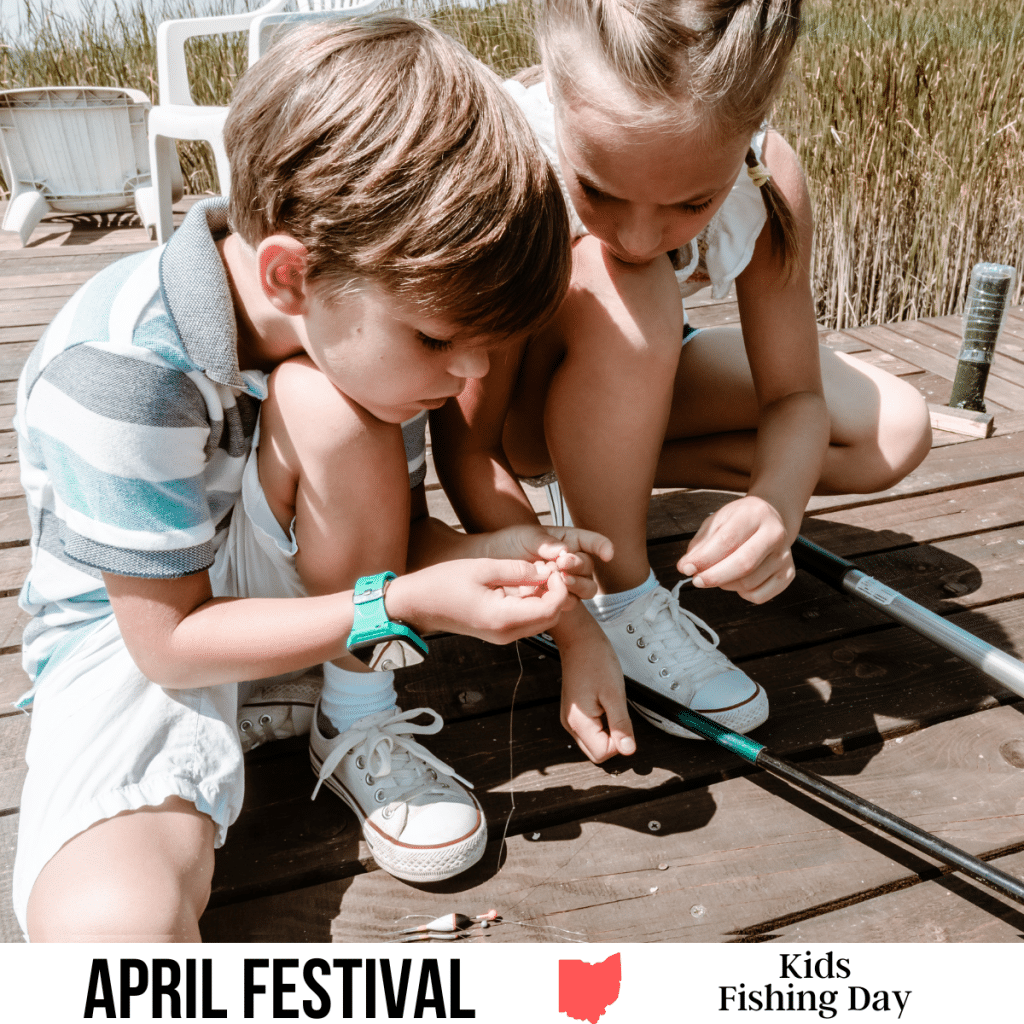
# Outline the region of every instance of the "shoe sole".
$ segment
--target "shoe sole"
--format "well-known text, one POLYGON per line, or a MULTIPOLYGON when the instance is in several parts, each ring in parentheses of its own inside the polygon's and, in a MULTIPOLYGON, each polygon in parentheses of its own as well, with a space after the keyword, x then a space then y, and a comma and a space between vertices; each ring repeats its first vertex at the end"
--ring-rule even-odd
MULTIPOLYGON (((433 882, 446 880, 466 871, 482 858, 487 842, 486 820, 478 803, 474 800, 480 819, 480 826, 466 838, 456 843, 440 847, 408 847, 382 838, 367 822, 366 816, 355 799, 332 774, 322 784, 347 804, 361 822, 361 830, 376 863, 394 877, 411 882, 433 882), (408 850, 406 865, 395 863, 395 853, 400 850, 408 850), (415 859, 426 860, 428 864, 416 865, 415 859), (439 854, 443 862, 438 864, 439 854)), ((309 754, 312 771, 318 778, 323 762, 310 745, 309 754)))
MULTIPOLYGON (((737 704, 724 708, 702 710, 698 713, 733 731, 744 734, 758 727, 767 720, 769 713, 767 696, 760 684, 754 682, 755 690, 748 699, 737 704), (730 719, 735 720, 742 708, 744 710, 743 719, 754 718, 740 728, 736 728, 730 723, 730 719)), ((701 740, 706 738, 630 700, 631 707, 646 720, 666 733, 681 738, 701 740)))

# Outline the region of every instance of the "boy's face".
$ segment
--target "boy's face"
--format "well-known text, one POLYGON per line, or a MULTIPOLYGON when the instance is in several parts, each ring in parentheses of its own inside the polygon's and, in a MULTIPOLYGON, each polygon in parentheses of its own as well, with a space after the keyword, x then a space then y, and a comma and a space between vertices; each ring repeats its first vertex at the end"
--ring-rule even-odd
POLYGON ((318 289, 310 296, 303 320, 306 334, 304 348, 315 364, 342 393, 382 421, 400 423, 427 409, 436 409, 463 390, 468 380, 482 378, 489 371, 492 349, 509 344, 509 336, 475 335, 444 320, 425 316, 411 304, 398 301, 376 282, 366 281, 353 293, 331 302, 321 298, 318 289))

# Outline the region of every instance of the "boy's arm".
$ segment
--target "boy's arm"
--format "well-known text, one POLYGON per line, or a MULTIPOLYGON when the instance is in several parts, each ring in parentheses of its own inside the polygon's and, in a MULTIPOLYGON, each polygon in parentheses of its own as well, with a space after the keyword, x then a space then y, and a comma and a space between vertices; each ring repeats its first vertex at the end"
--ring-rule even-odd
MULTIPOLYGON (((140 670, 155 683, 170 688, 188 688, 229 683, 302 669, 347 654, 346 641, 353 624, 352 590, 303 598, 214 598, 206 571, 175 579, 154 579, 103 574, 105 586, 126 647, 140 670)), ((383 604, 390 618, 411 625, 417 632, 452 631, 503 645, 525 635, 554 629, 562 612, 574 602, 554 566, 514 560, 475 559, 449 562, 395 578, 387 588, 383 604)))
POLYGON ((794 575, 790 551, 808 501, 818 481, 829 440, 829 418, 822 387, 817 326, 808 270, 813 229, 810 202, 801 168, 790 146, 773 131, 765 140, 764 159, 796 218, 801 252, 787 281, 773 252, 767 225, 757 240, 752 260, 736 281, 744 338, 760 414, 748 495, 727 505, 703 524, 678 565, 683 575, 695 575, 694 585, 735 590, 746 599, 759 604, 783 590, 794 575))

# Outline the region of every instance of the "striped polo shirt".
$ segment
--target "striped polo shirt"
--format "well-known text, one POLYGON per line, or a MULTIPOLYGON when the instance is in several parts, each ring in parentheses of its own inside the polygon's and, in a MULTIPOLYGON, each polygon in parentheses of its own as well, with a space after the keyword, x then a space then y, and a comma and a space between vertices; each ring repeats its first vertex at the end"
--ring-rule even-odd
MULTIPOLYGON (((52 665, 71 655, 90 630, 112 613, 101 573, 152 578, 178 578, 210 568, 226 532, 251 447, 260 403, 267 393, 265 373, 238 369, 235 313, 226 274, 215 241, 227 233, 227 201, 217 198, 198 202, 166 246, 128 257, 106 268, 80 288, 45 331, 28 360, 19 380, 16 417, 22 480, 32 527, 32 566, 19 596, 20 607, 32 617, 23 637, 23 666, 36 683, 52 665)), ((426 411, 402 426, 412 487, 424 481, 426 411)), ((21 708, 31 703, 31 691, 17 702, 21 708)))

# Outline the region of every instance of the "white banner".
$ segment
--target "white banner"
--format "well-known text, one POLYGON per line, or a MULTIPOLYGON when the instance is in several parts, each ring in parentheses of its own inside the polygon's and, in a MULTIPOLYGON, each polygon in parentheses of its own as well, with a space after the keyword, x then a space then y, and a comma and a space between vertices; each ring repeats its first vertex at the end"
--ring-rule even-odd
POLYGON ((1022 1019, 1019 974, 1022 952, 1017 945, 905 945, 785 946, 772 943, 710 945, 460 944, 421 944, 415 948, 379 945, 7 946, 0 953, 4 1021, 39 1021, 200 1019, 234 1021, 305 1020, 470 1019, 497 1024, 599 1024, 629 1024, 655 1022, 750 1024, 766 1013, 768 1022, 840 1021, 873 1022, 956 1022, 1022 1019))

